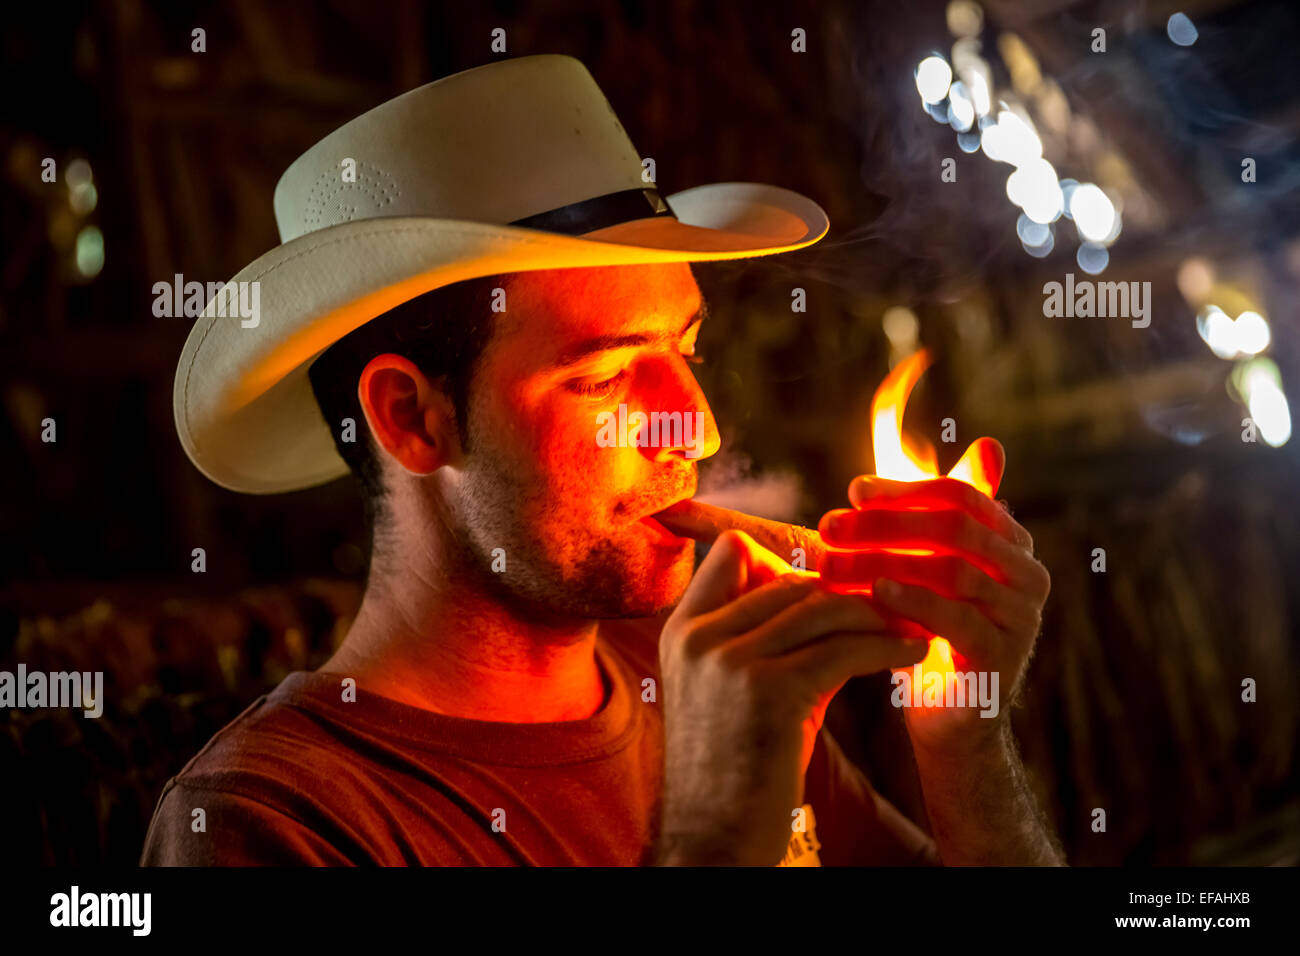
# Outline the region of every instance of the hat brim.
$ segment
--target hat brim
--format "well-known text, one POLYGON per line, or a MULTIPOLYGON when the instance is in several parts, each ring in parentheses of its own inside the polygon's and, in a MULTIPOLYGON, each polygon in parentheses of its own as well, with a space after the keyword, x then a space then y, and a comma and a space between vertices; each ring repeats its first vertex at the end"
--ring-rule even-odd
POLYGON ((510 226, 421 217, 378 218, 341 223, 294 239, 264 254, 232 278, 230 283, 258 283, 259 324, 245 328, 239 315, 217 315, 224 296, 215 296, 192 326, 178 364, 173 396, 175 426, 186 453, 203 474, 223 487, 244 493, 267 494, 310 488, 342 476, 348 470, 319 411, 306 373, 312 362, 331 345, 372 318, 430 290, 479 276, 546 269, 739 259, 797 250, 818 241, 828 230, 827 216, 815 202, 788 190, 762 184, 724 183, 696 187, 667 197, 677 216, 642 219, 576 237, 510 226))

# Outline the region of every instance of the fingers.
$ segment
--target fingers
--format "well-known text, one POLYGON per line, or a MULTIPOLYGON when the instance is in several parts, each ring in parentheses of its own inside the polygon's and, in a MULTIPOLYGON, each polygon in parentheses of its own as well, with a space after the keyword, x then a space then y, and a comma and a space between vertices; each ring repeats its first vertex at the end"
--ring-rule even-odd
MULTIPOLYGON (((891 633, 891 639, 899 640, 898 633, 887 618, 865 596, 853 594, 839 594, 817 587, 755 628, 728 647, 727 653, 741 659, 777 656, 832 633, 851 632, 891 633)), ((917 626, 908 622, 901 629, 911 636, 923 639, 928 636, 917 626)))
POLYGON ((970 485, 958 480, 943 477, 925 481, 909 482, 895 481, 874 476, 858 476, 849 485, 849 499, 856 509, 887 508, 897 510, 928 510, 960 508, 1008 540, 1032 552, 1033 541, 1028 531, 1015 521, 1003 507, 970 485))
POLYGON ((1018 622, 1024 600, 1016 592, 958 555, 916 555, 871 551, 830 551, 824 558, 822 576, 827 586, 837 589, 851 588, 868 589, 876 579, 884 578, 911 585, 925 587, 948 599, 978 603, 1001 626, 1011 626, 1018 622))
POLYGON ((950 469, 948 477, 971 484, 989 497, 995 499, 1005 468, 1005 451, 1000 442, 990 437, 981 437, 974 441, 955 465, 950 469))
POLYGON ((743 532, 728 530, 718 536, 674 611, 672 618, 693 618, 724 606, 755 586, 761 586, 792 570, 788 564, 759 545, 743 532))
POLYGON ((918 622, 935 633, 944 635, 961 654, 976 660, 996 660, 999 631, 988 618, 968 603, 946 598, 925 587, 919 587, 881 579, 873 590, 873 596, 882 606, 918 622))
POLYGON ((817 641, 773 660, 773 664, 796 671, 812 684, 815 694, 827 694, 851 677, 868 675, 892 668, 909 667, 923 660, 928 650, 928 641, 921 639, 902 640, 892 635, 854 632, 829 634, 817 641))
MULTIPOLYGON (((875 508, 867 510, 839 509, 823 515, 819 530, 830 548, 902 549, 961 556, 1000 583, 1019 589, 1036 590, 1041 580, 1041 567, 1025 549, 1011 542, 963 510, 950 508, 936 511, 910 511, 875 508)), ((827 572, 828 564, 824 555, 821 571, 827 572)), ((829 562, 832 575, 837 563, 829 562)))
POLYGON ((701 642, 711 644, 747 632, 770 620, 787 609, 819 591, 817 575, 792 571, 750 591, 731 603, 696 618, 693 629, 699 633, 701 642))
POLYGON ((773 582, 786 575, 802 573, 794 570, 790 563, 755 539, 742 532, 737 532, 744 540, 748 565, 748 577, 746 590, 773 582))

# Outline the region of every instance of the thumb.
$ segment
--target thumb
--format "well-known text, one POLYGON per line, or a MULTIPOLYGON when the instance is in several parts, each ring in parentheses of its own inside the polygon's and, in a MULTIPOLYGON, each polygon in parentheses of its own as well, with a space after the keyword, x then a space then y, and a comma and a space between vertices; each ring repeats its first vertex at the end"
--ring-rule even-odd
POLYGON ((789 564, 759 544, 746 533, 729 528, 716 538, 682 597, 674 614, 695 617, 722 607, 749 591, 794 570, 789 564))

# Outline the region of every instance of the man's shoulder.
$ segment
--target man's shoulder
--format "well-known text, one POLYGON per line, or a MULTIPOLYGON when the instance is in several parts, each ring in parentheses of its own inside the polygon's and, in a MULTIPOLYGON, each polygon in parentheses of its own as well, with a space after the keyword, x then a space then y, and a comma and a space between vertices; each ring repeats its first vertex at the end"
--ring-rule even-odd
POLYGON ((334 766, 347 764, 346 752, 339 747, 336 737, 322 721, 296 704, 293 697, 285 691, 291 677, 271 693, 261 696, 211 738, 182 768, 172 780, 190 787, 214 790, 239 790, 241 786, 266 781, 286 782, 328 778, 334 766))
POLYGON ((218 805, 258 810, 299 821, 317 821, 347 818, 348 810, 371 786, 357 742, 348 740, 345 723, 304 704, 304 698, 292 690, 307 674, 300 672, 287 678, 275 690, 258 698, 218 732, 164 785, 155 814, 180 806, 218 805))
POLYGON ((144 863, 219 865, 230 863, 341 863, 354 858, 342 849, 359 846, 343 812, 332 804, 347 800, 347 778, 355 772, 355 762, 327 727, 278 690, 257 699, 209 740, 164 786, 152 818, 142 859, 144 863))

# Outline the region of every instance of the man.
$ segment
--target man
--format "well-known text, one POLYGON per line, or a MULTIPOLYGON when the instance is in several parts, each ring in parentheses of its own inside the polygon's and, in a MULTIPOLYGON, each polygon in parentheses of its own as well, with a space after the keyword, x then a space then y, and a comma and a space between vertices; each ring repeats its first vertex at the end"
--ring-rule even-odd
POLYGON ((697 461, 718 451, 718 428, 689 367, 706 309, 688 262, 776 253, 809 245, 826 232, 825 214, 802 196, 753 183, 699 187, 664 199, 642 182, 640 159, 584 67, 565 56, 508 60, 417 89, 343 126, 297 160, 276 189, 282 244, 232 280, 261 283, 262 318, 253 328, 209 311, 195 324, 177 372, 176 425, 192 461, 226 488, 263 493, 307 487, 351 470, 360 478, 374 535, 364 601, 343 644, 318 671, 295 673, 216 736, 165 788, 144 846, 145 864, 494 864, 1060 863, 1025 785, 1005 721, 958 709, 908 719, 935 837, 933 841, 877 794, 821 727, 827 703, 849 677, 919 662, 929 633, 944 633, 976 668, 1000 671, 1009 702, 1035 638, 1048 583, 1025 532, 996 504, 953 480, 927 483, 951 507, 925 515, 910 510, 914 488, 858 480, 850 497, 882 506, 829 516, 822 530, 854 560, 840 579, 897 577, 897 594, 877 585, 875 599, 833 592, 739 532, 723 533, 693 576, 693 546, 651 517, 694 493, 697 461), (656 440, 600 441, 598 423, 621 406, 671 423, 656 440), (932 561, 851 548, 884 541, 934 545, 932 561))

